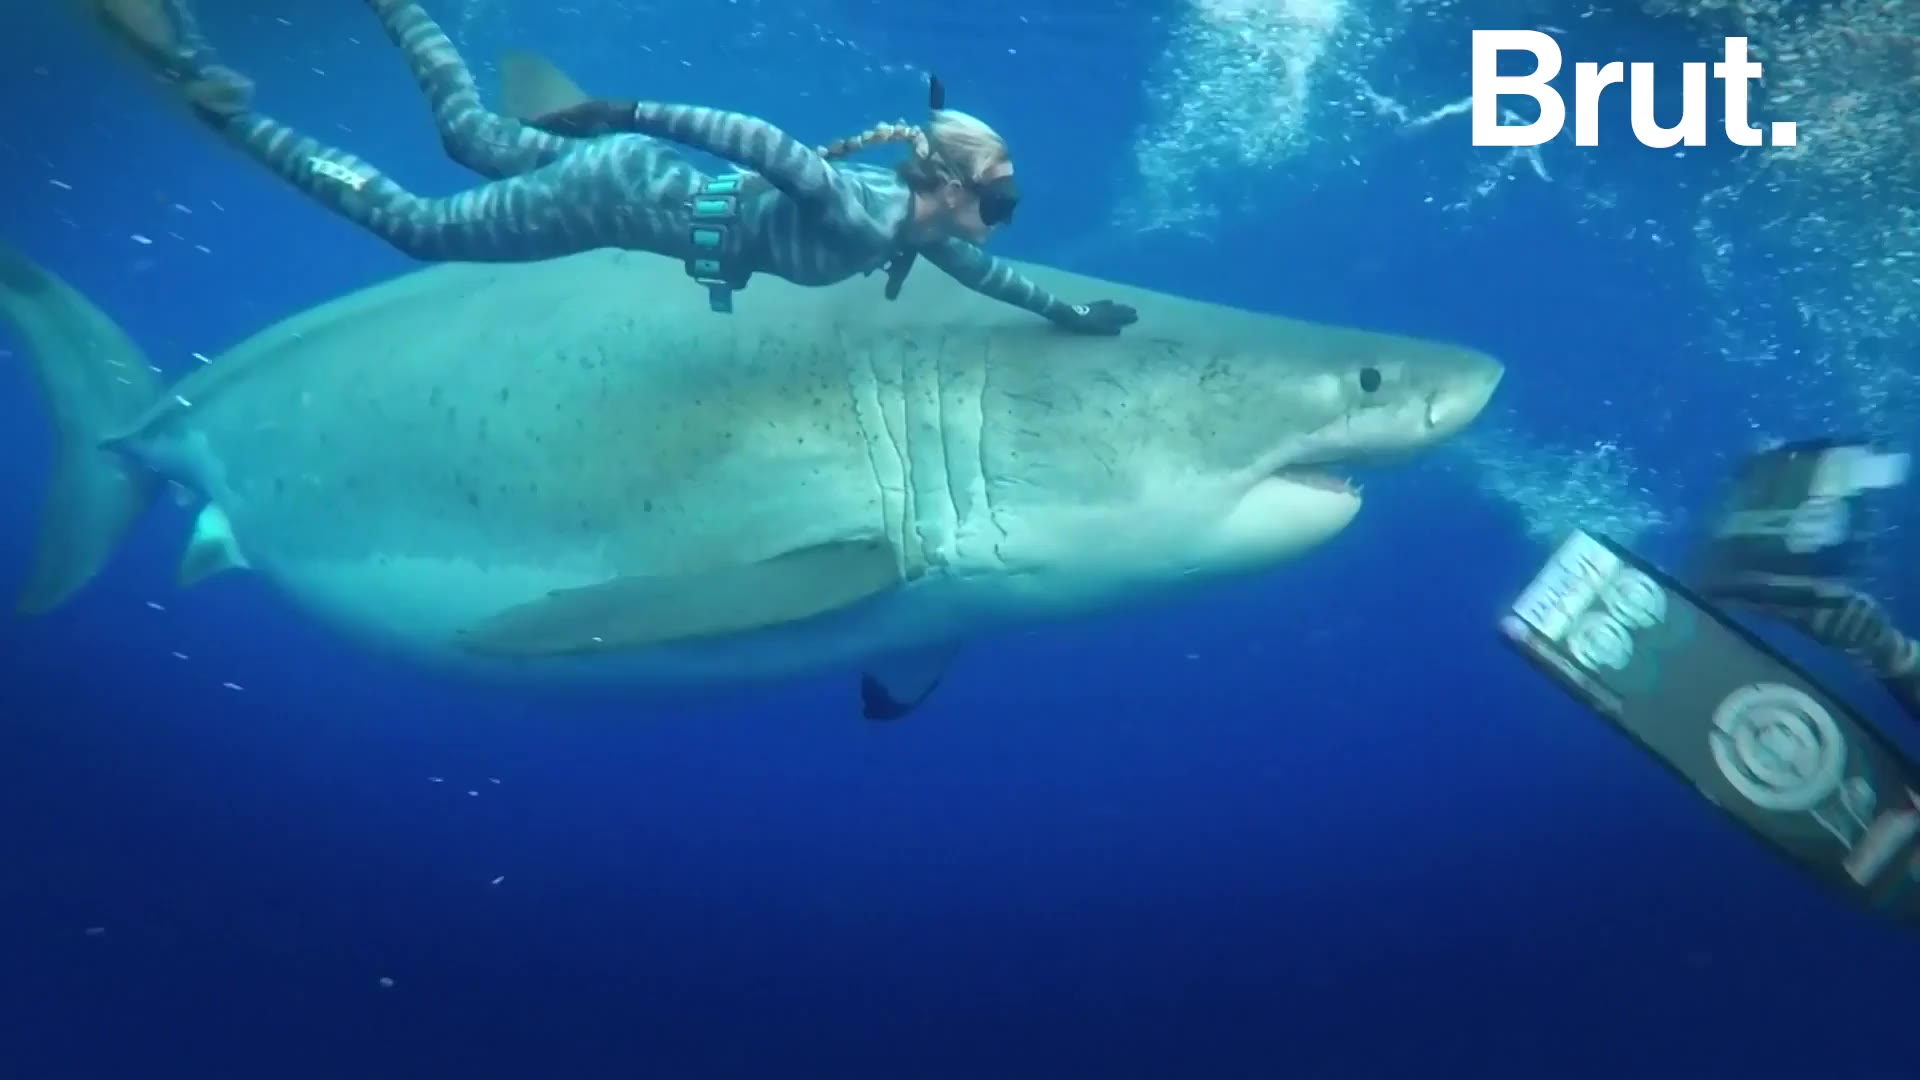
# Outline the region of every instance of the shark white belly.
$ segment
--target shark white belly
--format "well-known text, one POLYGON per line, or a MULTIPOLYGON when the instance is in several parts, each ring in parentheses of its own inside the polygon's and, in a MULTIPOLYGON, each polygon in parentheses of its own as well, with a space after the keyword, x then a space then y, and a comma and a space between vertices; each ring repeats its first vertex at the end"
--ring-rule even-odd
POLYGON ((205 497, 182 580, 241 566, 268 577, 296 603, 370 645, 461 672, 521 679, 683 687, 865 667, 870 713, 896 714, 925 694, 945 657, 971 637, 1023 622, 1079 615, 1274 565, 1335 535, 1359 509, 1358 495, 1318 469, 1426 447, 1466 425, 1491 395, 1502 369, 1484 354, 1454 346, 1262 316, 1026 266, 1056 291, 1131 302, 1142 321, 1118 338, 1077 337, 927 271, 890 304, 864 279, 816 290, 759 280, 727 317, 707 311, 670 260, 601 252, 518 266, 447 264, 385 282, 283 320, 163 391, 126 335, 79 294, 23 257, 0 251, 0 314, 21 336, 55 412, 61 448, 38 561, 20 606, 35 613, 57 606, 97 572, 163 476, 205 497))

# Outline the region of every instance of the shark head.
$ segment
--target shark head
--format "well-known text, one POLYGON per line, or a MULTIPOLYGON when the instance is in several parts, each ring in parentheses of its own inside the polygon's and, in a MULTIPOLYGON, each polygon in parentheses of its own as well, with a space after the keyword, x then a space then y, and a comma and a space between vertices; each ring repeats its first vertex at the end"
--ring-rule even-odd
POLYGON ((1485 353, 1444 344, 1354 331, 1320 331, 1315 349, 1238 353, 1238 388, 1228 402, 1207 394, 1210 417, 1191 417, 1210 436, 1187 445, 1186 470, 1195 486, 1228 508, 1205 535, 1212 542, 1200 553, 1217 571, 1232 572, 1289 558, 1324 542, 1344 529, 1358 513, 1364 500, 1351 475, 1359 469, 1400 461, 1461 431, 1483 410, 1504 375, 1503 366, 1485 353))
POLYGON ((1006 446, 1027 468, 1021 484, 997 498, 1021 526, 1022 552, 1058 596, 1097 600, 1116 590, 1136 591, 1258 571, 1300 555, 1339 534, 1353 521, 1364 501, 1351 476, 1357 470, 1406 458, 1461 431, 1481 412, 1503 377, 1503 366, 1486 353, 1438 342, 1264 318, 1251 326, 1173 340, 1110 342, 1096 360, 1042 368, 1054 385, 1020 389, 1006 446))

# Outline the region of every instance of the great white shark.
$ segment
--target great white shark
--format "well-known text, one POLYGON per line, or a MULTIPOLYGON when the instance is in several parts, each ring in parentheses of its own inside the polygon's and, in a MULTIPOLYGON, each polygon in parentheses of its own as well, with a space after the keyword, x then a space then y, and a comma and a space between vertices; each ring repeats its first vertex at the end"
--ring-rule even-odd
POLYGON ((0 248, 0 318, 19 338, 53 418, 57 454, 21 612, 48 613, 92 580, 167 480, 199 501, 179 580, 186 586, 229 568, 264 574, 299 607, 367 644, 460 674, 640 687, 694 687, 842 669, 860 673, 867 716, 898 717, 925 698, 965 641, 1021 625, 1099 612, 1273 567, 1339 534, 1363 502, 1340 470, 1433 447, 1473 421, 1502 379, 1501 363, 1468 347, 1258 314, 1021 263, 1020 269, 1062 295, 1109 297, 1137 308, 1140 321, 1116 338, 1074 335, 933 273, 915 275, 892 303, 867 279, 816 289, 757 279, 728 316, 710 311, 675 261, 608 251, 519 265, 445 264, 405 274, 287 317, 166 387, 126 332, 65 281, 15 251, 0 248))

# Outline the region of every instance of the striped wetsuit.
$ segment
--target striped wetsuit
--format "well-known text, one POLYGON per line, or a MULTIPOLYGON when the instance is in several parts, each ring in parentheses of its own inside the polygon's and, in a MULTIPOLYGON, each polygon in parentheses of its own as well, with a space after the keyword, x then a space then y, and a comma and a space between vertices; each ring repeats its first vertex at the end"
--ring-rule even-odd
MULTIPOLYGON (((802 285, 825 285, 877 269, 905 251, 900 238, 912 204, 912 193, 893 172, 864 166, 841 167, 758 118, 701 107, 642 104, 628 118, 646 133, 573 138, 540 130, 483 108, 472 75, 441 28, 411 0, 367 0, 430 101, 444 147, 455 161, 494 181, 446 198, 417 197, 355 156, 251 110, 198 113, 224 137, 309 196, 415 258, 437 261, 532 261, 606 246, 642 250, 682 259, 695 255, 690 199, 712 179, 680 155, 673 142, 704 150, 749 170, 728 233, 726 261, 737 272, 767 272, 802 285)), ((1062 301, 971 243, 950 237, 914 249, 916 253, 971 288, 1071 327, 1088 309, 1062 301)), ((176 18, 182 68, 204 71, 214 60, 182 0, 165 0, 176 18)))
POLYGON ((1905 676, 1884 679, 1883 684, 1899 705, 1916 721, 1920 721, 1920 674, 1910 674, 1905 676))

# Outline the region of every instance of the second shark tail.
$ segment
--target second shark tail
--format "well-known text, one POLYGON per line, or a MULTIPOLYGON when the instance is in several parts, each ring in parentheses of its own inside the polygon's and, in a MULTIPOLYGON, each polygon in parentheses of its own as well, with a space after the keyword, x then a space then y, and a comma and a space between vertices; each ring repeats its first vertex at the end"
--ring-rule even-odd
POLYGON ((104 438, 132 422, 164 393, 164 386, 140 349, 117 324, 76 289, 6 245, 0 243, 0 326, 15 335, 50 413, 56 441, 53 475, 43 504, 33 567, 15 605, 22 614, 42 614, 59 606, 88 583, 106 564, 130 527, 153 501, 161 481, 143 466, 104 445, 104 438))

